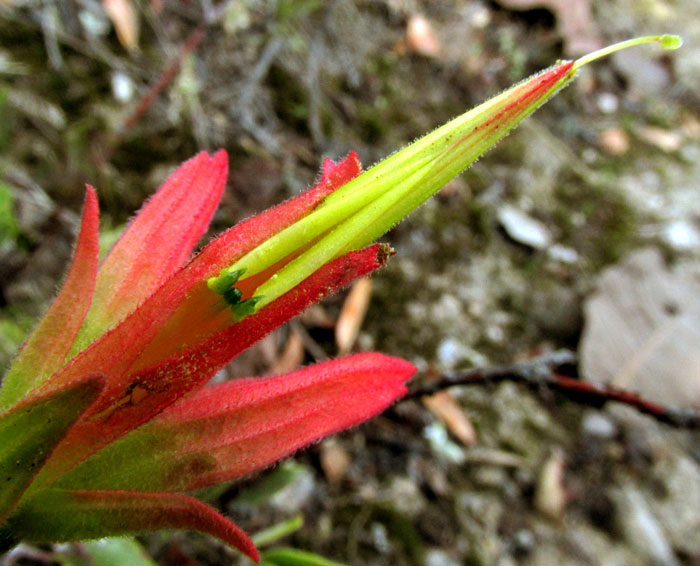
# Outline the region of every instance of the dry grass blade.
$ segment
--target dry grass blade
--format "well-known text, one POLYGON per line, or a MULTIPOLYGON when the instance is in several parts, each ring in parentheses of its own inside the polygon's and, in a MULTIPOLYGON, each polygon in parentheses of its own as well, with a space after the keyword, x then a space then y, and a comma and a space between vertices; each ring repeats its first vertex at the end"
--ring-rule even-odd
POLYGON ((336 344, 340 355, 350 352, 356 341, 360 329, 364 320, 370 302, 372 285, 370 278, 363 278, 355 283, 352 287, 346 298, 337 322, 335 332, 336 344))
POLYGON ((449 392, 443 391, 430 396, 426 396, 422 398, 423 404, 439 419, 443 422, 451 433, 465 446, 471 446, 475 444, 477 440, 476 432, 471 422, 468 418, 459 404, 449 392))
POLYGON ((296 331, 292 329, 283 351, 275 361, 271 368, 271 373, 275 375, 290 372, 297 368, 302 364, 305 350, 302 336, 296 331))
POLYGON ((121 44, 131 52, 138 50, 139 36, 139 22, 138 15, 131 0, 103 0, 102 4, 105 11, 114 26, 118 38, 121 44))

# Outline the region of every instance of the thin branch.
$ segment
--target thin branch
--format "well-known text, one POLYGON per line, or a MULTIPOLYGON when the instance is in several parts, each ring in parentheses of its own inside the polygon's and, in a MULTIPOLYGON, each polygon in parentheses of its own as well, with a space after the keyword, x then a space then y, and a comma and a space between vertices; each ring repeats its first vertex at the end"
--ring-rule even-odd
POLYGON ((621 403, 634 408, 640 412, 676 428, 691 429, 700 429, 700 412, 690 409, 664 406, 646 399, 634 392, 600 384, 596 384, 563 374, 563 368, 577 366, 576 354, 567 350, 558 350, 520 363, 476 369, 457 374, 447 374, 413 387, 405 398, 415 398, 433 394, 454 386, 471 386, 511 382, 518 383, 536 392, 545 388, 559 392, 572 401, 583 405, 600 407, 609 401, 621 403))
POLYGON ((135 125, 141 118, 152 104, 156 98, 172 81, 177 75, 180 70, 183 61, 186 56, 196 48, 205 36, 205 31, 204 27, 200 26, 193 30, 180 49, 178 54, 168 67, 162 73, 154 85, 150 87, 141 99, 135 109, 125 121, 118 133, 118 137, 123 136, 125 132, 135 125))

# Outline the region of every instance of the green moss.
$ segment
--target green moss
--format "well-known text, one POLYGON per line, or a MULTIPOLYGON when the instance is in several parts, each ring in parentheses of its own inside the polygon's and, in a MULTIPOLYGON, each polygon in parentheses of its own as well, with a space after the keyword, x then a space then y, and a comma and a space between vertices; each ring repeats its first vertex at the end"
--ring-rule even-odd
POLYGON ((303 133, 308 133, 307 119, 309 114, 307 90, 299 79, 288 72, 281 66, 273 65, 268 74, 267 83, 274 94, 274 106, 276 114, 281 120, 292 127, 297 131, 303 133))
POLYGON ((14 241, 19 233, 19 229, 15 214, 14 198, 10 187, 0 181, 0 243, 7 241, 14 241))
POLYGON ((610 184, 596 187, 580 185, 580 183, 562 180, 555 194, 562 206, 555 213, 555 218, 567 244, 575 248, 590 261, 594 270, 616 261, 636 243, 638 221, 637 214, 622 193, 610 184), (573 221, 573 214, 583 214, 584 221, 582 225, 573 221))

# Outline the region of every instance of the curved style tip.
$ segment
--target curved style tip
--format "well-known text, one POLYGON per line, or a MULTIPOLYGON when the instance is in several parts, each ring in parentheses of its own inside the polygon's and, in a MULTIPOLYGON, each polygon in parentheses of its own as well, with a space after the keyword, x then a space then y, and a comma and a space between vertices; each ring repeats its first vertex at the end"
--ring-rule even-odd
POLYGON ((671 50, 675 50, 679 48, 683 45, 683 40, 681 36, 673 34, 664 34, 659 38, 659 42, 664 49, 671 50))
POLYGON ((662 35, 655 35, 639 37, 620 42, 603 48, 588 54, 575 61, 573 71, 576 71, 583 66, 598 59, 627 48, 647 43, 659 43, 664 49, 673 50, 680 48, 684 42, 680 36, 671 34, 664 34, 662 35))

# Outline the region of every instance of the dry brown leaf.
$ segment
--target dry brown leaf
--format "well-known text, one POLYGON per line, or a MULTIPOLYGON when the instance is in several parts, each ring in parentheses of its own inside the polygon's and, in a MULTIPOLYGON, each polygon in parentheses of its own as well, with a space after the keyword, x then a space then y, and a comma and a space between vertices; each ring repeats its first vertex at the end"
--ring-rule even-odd
POLYGON ((622 155, 628 152, 630 146, 629 139, 625 131, 621 128, 608 128, 601 133, 598 139, 598 143, 604 151, 610 155, 622 155))
POLYGON ((333 439, 324 441, 321 445, 320 456, 320 463, 326 477, 330 483, 335 483, 343 479, 351 462, 351 458, 347 451, 337 442, 333 439))
POLYGON ((442 47, 439 40, 436 35, 433 27, 429 20, 424 16, 420 14, 415 14, 408 19, 406 31, 406 45, 408 49, 414 52, 427 57, 439 57, 442 51, 442 47))
POLYGON ((558 30, 565 43, 565 50, 569 56, 579 56, 593 51, 602 47, 602 42, 596 30, 589 0, 497 0, 504 7, 516 10, 528 10, 538 8, 544 8, 550 10, 556 17, 558 30))
POLYGON ((120 42, 124 47, 130 51, 138 50, 139 32, 139 21, 137 12, 131 0, 101 0, 106 13, 112 22, 120 42))
POLYGON ((597 292, 585 304, 585 324, 580 349, 581 368, 584 377, 592 381, 636 390, 653 401, 664 404, 700 407, 700 284, 696 279, 677 271, 671 271, 665 266, 660 251, 651 248, 633 252, 618 265, 604 271, 599 280, 597 292))
POLYGON ((284 349, 271 367, 271 374, 281 374, 290 372, 296 369, 302 364, 304 357, 304 345, 302 336, 296 331, 292 330, 287 341, 284 349))
POLYGON ((642 128, 637 131, 637 135, 645 142, 658 148, 666 152, 672 152, 677 151, 682 147, 683 137, 681 133, 651 126, 642 128))
POLYGON ((320 303, 312 306, 299 316, 299 320, 307 327, 316 327, 328 329, 334 328, 337 320, 330 314, 327 311, 320 303))
POLYGON ((369 304, 371 296, 371 280, 368 278, 363 278, 354 283, 345 300, 336 324, 335 333, 336 344, 341 355, 349 352, 355 343, 360 329, 365 317, 369 304))
POLYGON ((452 396, 448 391, 442 391, 433 395, 423 397, 422 402, 436 417, 442 421, 450 432, 465 446, 471 446, 475 444, 477 440, 476 432, 472 424, 457 401, 452 396))
POLYGON ((564 485, 565 465, 565 460, 564 453, 560 450, 555 450, 546 460, 541 469, 538 478, 534 501, 535 506, 538 511, 553 520, 560 520, 564 513, 568 500, 568 495, 564 485))

